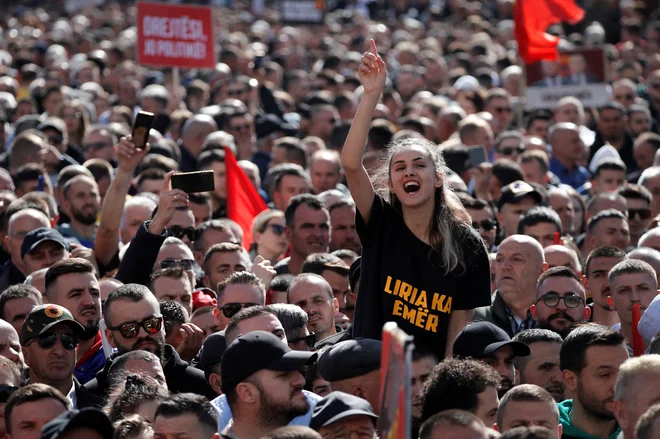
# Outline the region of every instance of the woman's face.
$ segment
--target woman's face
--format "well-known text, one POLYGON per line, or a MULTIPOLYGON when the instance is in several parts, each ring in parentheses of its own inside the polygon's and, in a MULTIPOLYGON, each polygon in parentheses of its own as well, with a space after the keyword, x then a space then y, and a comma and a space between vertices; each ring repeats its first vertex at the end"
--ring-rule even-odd
POLYGON ((255 235, 255 242, 257 243, 259 251, 263 251, 274 254, 281 255, 286 252, 288 245, 288 241, 284 232, 285 228, 285 222, 284 217, 276 217, 269 220, 263 232, 255 235))
POLYGON ((584 219, 584 211, 580 202, 575 198, 571 196, 571 200, 573 204, 575 215, 573 222, 573 230, 577 233, 582 230, 584 219))
POLYGON ((428 152, 423 146, 410 146, 395 153, 390 160, 390 191, 394 193, 403 206, 412 207, 416 207, 433 200, 436 188, 442 187, 442 178, 437 175, 434 164, 428 152))
POLYGON ((76 108, 72 107, 65 107, 62 109, 61 116, 66 124, 69 136, 76 136, 80 127, 80 119, 82 115, 80 113, 76 108))

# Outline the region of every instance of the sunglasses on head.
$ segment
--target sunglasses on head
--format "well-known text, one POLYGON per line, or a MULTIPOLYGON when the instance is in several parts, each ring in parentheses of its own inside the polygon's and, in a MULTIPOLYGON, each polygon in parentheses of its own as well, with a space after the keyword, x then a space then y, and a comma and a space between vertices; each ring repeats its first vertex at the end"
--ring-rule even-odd
POLYGON ((315 333, 310 333, 309 335, 301 337, 288 340, 289 343, 296 343, 302 341, 304 341, 307 346, 311 349, 314 349, 316 337, 315 338, 315 333))
POLYGON ((219 308, 223 314, 227 318, 231 318, 235 315, 242 309, 257 306, 260 304, 252 303, 228 303, 219 308))
POLYGON ((480 222, 472 222, 472 224, 473 228, 478 230, 478 229, 482 228, 486 231, 490 231, 494 229, 496 225, 495 221, 491 219, 487 219, 480 222))
POLYGON ((137 337, 141 326, 148 334, 154 334, 160 332, 163 320, 162 316, 153 316, 155 317, 150 317, 140 322, 127 322, 114 327, 109 327, 107 328, 113 331, 119 331, 122 337, 129 339, 137 337))
POLYGON ((98 151, 103 149, 109 146, 111 146, 106 143, 102 142, 97 142, 93 143, 82 144, 82 149, 83 151, 87 151, 91 150, 98 151))
POLYGON ((643 220, 649 219, 651 216, 651 210, 649 209, 628 209, 628 215, 630 219, 634 218, 636 216, 643 220))
POLYGON ((537 300, 537 305, 541 300, 547 307, 554 307, 558 305, 561 300, 563 300, 567 308, 576 308, 584 301, 581 297, 574 293, 569 293, 562 297, 558 293, 554 292, 549 292, 537 300))
POLYGON ((279 236, 283 234, 285 230, 285 226, 278 224, 271 224, 266 227, 269 228, 270 228, 275 235, 279 236))
POLYGON ((185 270, 191 270, 194 264, 194 260, 190 259, 165 259, 159 263, 160 268, 165 269, 179 267, 185 270))
POLYGON ((37 343, 41 349, 49 349, 53 347, 59 339, 64 349, 69 350, 74 350, 78 344, 78 340, 76 336, 71 334, 65 334, 65 333, 58 335, 54 333, 47 332, 39 335, 34 339, 37 343))
POLYGON ((168 231, 171 236, 181 239, 185 236, 187 236, 189 240, 193 242, 198 239, 198 231, 194 227, 190 227, 184 228, 177 225, 172 225, 174 226, 168 227, 168 231))
POLYGON ((504 147, 499 150, 499 153, 506 156, 512 155, 515 151, 519 154, 520 154, 524 153, 526 149, 522 146, 517 146, 519 147, 504 147))

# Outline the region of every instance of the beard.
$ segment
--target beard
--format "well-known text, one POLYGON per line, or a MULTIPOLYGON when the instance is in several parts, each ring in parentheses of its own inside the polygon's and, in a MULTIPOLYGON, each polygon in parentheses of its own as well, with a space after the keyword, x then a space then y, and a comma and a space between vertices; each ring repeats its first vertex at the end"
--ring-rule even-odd
POLYGON ((549 330, 554 332, 560 335, 564 339, 576 326, 578 322, 565 312, 559 311, 547 317, 544 321, 539 321, 539 328, 549 330), (560 317, 571 323, 567 326, 563 327, 559 327, 553 324, 552 321, 560 317))
POLYGON ((320 319, 308 325, 310 332, 314 332, 319 335, 323 335, 328 333, 334 323, 334 318, 331 318, 329 323, 325 320, 324 316, 320 313, 316 313, 309 314, 309 318, 316 317, 320 319))
POLYGON ((97 319, 93 321, 86 324, 82 324, 84 328, 84 332, 79 335, 78 338, 79 340, 86 341, 94 338, 97 334, 99 330, 99 326, 100 320, 97 319))
POLYGON ((501 380, 497 390, 499 399, 503 398, 505 394, 515 386, 515 382, 509 378, 501 377, 500 376, 501 380))
MULTIPOLYGON (((95 224, 98 214, 98 207, 95 207, 92 213, 87 214, 82 211, 77 209, 72 206, 71 210, 71 214, 74 219, 86 225, 91 225, 95 224)), ((83 206, 83 209, 87 207, 94 207, 90 205, 86 205, 88 206, 83 206)))
POLYGON ((304 403, 295 404, 293 401, 294 396, 303 389, 295 387, 291 392, 288 399, 284 401, 273 398, 269 396, 258 382, 254 383, 260 393, 260 413, 259 415, 261 424, 281 427, 285 426, 296 417, 305 415, 311 409, 305 397, 304 403))
POLYGON ((611 421, 616 419, 612 411, 607 409, 606 403, 612 401, 614 397, 610 397, 608 400, 602 401, 597 399, 584 389, 581 382, 578 379, 578 386, 576 398, 579 400, 585 411, 593 417, 606 421, 611 421))

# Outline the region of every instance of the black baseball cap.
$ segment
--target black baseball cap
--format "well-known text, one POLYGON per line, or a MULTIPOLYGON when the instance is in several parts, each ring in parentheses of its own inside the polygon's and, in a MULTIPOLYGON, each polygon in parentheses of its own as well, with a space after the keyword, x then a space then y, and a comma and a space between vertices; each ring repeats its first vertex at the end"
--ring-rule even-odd
POLYGON ((97 432, 105 439, 112 439, 114 435, 114 429, 108 416, 99 410, 91 408, 86 408, 81 410, 71 410, 63 413, 46 424, 42 428, 41 439, 56 439, 60 437, 64 434, 78 428, 87 428, 97 432))
POLYGON ((347 417, 361 415, 370 417, 375 423, 378 418, 369 402, 353 395, 338 391, 334 391, 316 403, 313 411, 309 427, 317 431, 322 428, 347 417))
POLYGON ((512 341, 509 335, 503 330, 490 322, 480 321, 468 325, 460 332, 455 341, 453 347, 453 355, 460 357, 470 357, 476 359, 487 358, 502 347, 509 346, 513 349, 513 352, 516 357, 522 357, 529 356, 531 352, 528 346, 524 343, 517 341, 512 341))
POLYGON ((342 341, 334 345, 322 354, 319 360, 319 373, 326 380, 330 382, 343 380, 358 377, 379 369, 381 365, 381 360, 382 342, 378 340, 363 338, 359 339, 342 341))
POLYGON ((253 331, 239 337, 230 344, 222 357, 221 366, 222 389, 225 394, 232 391, 236 386, 255 373, 264 369, 275 371, 288 372, 299 370, 315 361, 318 355, 314 352, 291 350, 280 338, 266 331, 253 331))
POLYGON ((501 195, 497 204, 498 210, 501 209, 504 204, 513 203, 517 203, 527 196, 533 197, 537 203, 541 203, 543 199, 542 195, 531 185, 523 181, 518 180, 503 187, 501 191, 501 195))
POLYGON ((200 366, 205 373, 207 381, 211 372, 211 371, 214 366, 221 362, 223 356, 227 348, 225 335, 225 331, 223 330, 209 335, 204 341, 200 355, 200 366))
POLYGON ((264 138, 269 136, 274 133, 279 132, 283 133, 286 136, 294 136, 297 134, 297 130, 291 125, 287 123, 278 116, 274 114, 267 114, 264 116, 260 117, 255 120, 255 133, 258 138, 264 138))
POLYGON ((60 245, 65 249, 68 250, 68 245, 66 239, 62 236, 60 232, 54 229, 42 227, 30 231, 26 234, 21 247, 21 257, 23 257, 34 250, 42 243, 48 241, 55 242, 60 245))

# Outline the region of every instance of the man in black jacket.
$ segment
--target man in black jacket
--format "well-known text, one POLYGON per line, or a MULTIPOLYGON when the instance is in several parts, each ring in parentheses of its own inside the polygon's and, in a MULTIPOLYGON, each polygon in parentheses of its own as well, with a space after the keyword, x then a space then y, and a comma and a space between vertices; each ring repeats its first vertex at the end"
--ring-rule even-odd
MULTIPOLYGON (((211 398, 216 396, 206 381, 203 372, 190 366, 180 358, 177 352, 172 346, 165 344, 165 333, 162 316, 156 298, 146 286, 135 284, 128 284, 118 288, 109 295, 104 305, 103 314, 107 328, 105 334, 110 344, 118 350, 118 356, 133 350, 143 350, 151 352, 160 358, 169 390, 174 393, 192 392, 211 398)), ((106 395, 110 389, 107 380, 107 374, 115 356, 107 360, 105 367, 98 373, 95 379, 86 384, 86 388, 99 395, 106 395)))

